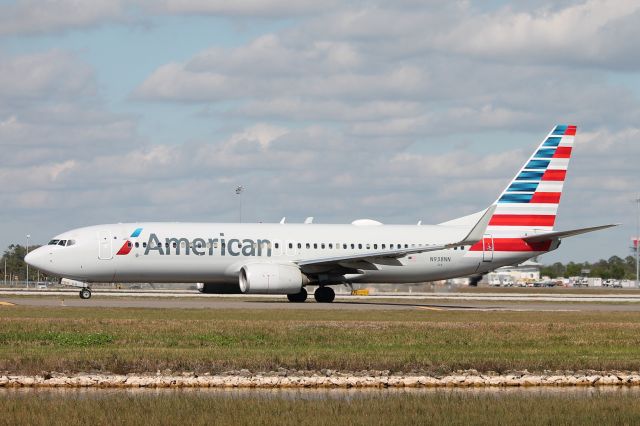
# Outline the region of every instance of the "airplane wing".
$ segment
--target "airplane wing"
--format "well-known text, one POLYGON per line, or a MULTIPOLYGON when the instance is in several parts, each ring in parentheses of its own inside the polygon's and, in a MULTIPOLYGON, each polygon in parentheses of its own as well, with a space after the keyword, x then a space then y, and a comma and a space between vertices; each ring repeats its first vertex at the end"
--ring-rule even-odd
POLYGON ((618 226, 620 224, 608 224, 599 226, 563 231, 552 232, 528 236, 522 238, 528 242, 533 243, 546 241, 574 236, 618 226))
POLYGON ((494 205, 487 209, 480 219, 467 235, 460 241, 442 244, 426 245, 425 246, 402 249, 377 251, 340 256, 323 258, 299 260, 294 262, 299 266, 336 264, 340 262, 357 261, 372 261, 376 259, 387 258, 399 258, 407 255, 441 250, 466 245, 472 245, 482 240, 484 234, 490 220, 494 213, 496 206, 494 205))

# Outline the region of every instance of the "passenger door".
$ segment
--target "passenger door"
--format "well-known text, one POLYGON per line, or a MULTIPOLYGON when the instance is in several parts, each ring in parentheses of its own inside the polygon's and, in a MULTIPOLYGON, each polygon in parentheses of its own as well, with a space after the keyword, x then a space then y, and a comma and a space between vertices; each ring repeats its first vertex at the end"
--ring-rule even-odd
POLYGON ((98 234, 98 241, 99 247, 98 258, 101 260, 108 260, 113 258, 113 239, 110 231, 100 231, 98 234))

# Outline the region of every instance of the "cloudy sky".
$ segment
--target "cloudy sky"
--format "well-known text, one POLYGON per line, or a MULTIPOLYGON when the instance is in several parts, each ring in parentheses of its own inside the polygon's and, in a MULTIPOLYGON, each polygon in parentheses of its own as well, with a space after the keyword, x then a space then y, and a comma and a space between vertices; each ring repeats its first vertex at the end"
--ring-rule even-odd
POLYGON ((24 241, 26 233, 38 244, 67 229, 91 224, 134 221, 237 221, 239 208, 235 185, 244 185, 243 220, 301 222, 310 215, 319 223, 342 223, 365 217, 388 223, 435 223, 481 210, 491 203, 548 131, 557 123, 578 124, 578 136, 558 221, 559 229, 622 222, 620 228, 566 241, 561 249, 542 261, 592 260, 616 254, 627 256, 637 214, 632 201, 640 190, 640 2, 634 0, 520 1, 516 2, 316 0, 0 0, 0 246, 24 241))

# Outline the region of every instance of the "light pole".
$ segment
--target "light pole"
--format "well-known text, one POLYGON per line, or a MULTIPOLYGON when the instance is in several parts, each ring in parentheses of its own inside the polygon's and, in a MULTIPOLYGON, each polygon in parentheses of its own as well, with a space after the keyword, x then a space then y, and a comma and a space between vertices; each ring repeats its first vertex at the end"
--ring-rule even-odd
POLYGON ((636 261, 636 287, 640 287, 640 195, 635 201, 638 207, 637 218, 635 242, 634 247, 635 247, 636 261))
POLYGON ((239 223, 242 223, 242 198, 241 196, 245 189, 243 186, 237 186, 235 190, 236 195, 238 195, 239 201, 239 223))
MULTIPOLYGON (((26 267, 26 286, 28 289, 29 285, 29 265, 25 260, 26 267)), ((26 260, 26 257, 29 253, 29 246, 30 234, 28 234, 26 235, 27 239, 26 252, 25 258, 26 260)))

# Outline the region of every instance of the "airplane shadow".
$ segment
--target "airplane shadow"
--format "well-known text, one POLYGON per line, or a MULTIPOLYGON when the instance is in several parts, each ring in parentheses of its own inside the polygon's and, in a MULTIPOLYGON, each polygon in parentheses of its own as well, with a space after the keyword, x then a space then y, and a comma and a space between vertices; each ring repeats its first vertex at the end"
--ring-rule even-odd
MULTIPOLYGON (((331 305, 350 306, 360 306, 364 305, 384 307, 399 307, 420 308, 431 309, 454 310, 500 310, 504 307, 496 306, 477 306, 455 305, 430 304, 410 303, 379 302, 365 301, 341 301, 333 301, 331 305)), ((253 300, 249 303, 259 303, 270 304, 274 303, 291 304, 287 300, 279 301, 253 300)), ((303 305, 306 303, 316 303, 308 301, 299 305, 303 305)))

